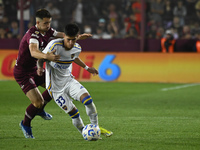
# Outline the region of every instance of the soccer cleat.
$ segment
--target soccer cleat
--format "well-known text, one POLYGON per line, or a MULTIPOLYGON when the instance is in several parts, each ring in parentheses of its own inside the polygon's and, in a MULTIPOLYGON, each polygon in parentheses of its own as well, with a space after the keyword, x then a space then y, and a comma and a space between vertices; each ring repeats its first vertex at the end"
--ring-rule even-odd
POLYGON ((113 132, 107 130, 101 127, 99 127, 101 132, 101 134, 102 134, 107 137, 111 137, 109 136, 113 135, 113 132))
POLYGON ((19 125, 20 126, 25 137, 26 138, 30 138, 35 139, 35 138, 32 134, 32 132, 31 127, 30 127, 23 125, 23 120, 22 120, 19 125))
POLYGON ((41 116, 44 120, 51 120, 53 118, 52 115, 51 115, 43 110, 43 111, 37 114, 37 115, 41 116))

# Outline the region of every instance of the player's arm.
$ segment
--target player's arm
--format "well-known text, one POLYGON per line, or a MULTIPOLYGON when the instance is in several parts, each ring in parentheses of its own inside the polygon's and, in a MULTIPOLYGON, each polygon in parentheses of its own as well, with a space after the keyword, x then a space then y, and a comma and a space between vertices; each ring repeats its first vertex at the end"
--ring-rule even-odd
POLYGON ((76 40, 82 40, 92 37, 92 34, 83 33, 83 34, 78 35, 78 39, 76 40))
POLYGON ((42 76, 44 72, 43 63, 44 63, 44 59, 39 59, 37 62, 37 74, 40 76, 42 76))
MULTIPOLYGON (((82 40, 86 39, 90 37, 92 37, 92 35, 90 34, 85 33, 83 34, 78 35, 78 39, 76 40, 82 40)), ((65 36, 64 32, 57 32, 57 33, 56 37, 59 38, 64 38, 64 34, 65 36)))
POLYGON ((59 60, 60 56, 58 55, 54 55, 54 52, 57 50, 52 51, 51 53, 45 54, 40 51, 39 52, 39 47, 37 43, 30 43, 29 46, 30 52, 32 57, 39 59, 46 59, 52 61, 54 61, 59 60))
POLYGON ((85 69, 89 72, 93 74, 93 75, 97 75, 98 74, 98 70, 97 70, 93 67, 89 67, 78 57, 79 58, 75 58, 74 62, 85 69))
POLYGON ((56 38, 64 38, 64 32, 57 32, 56 38))

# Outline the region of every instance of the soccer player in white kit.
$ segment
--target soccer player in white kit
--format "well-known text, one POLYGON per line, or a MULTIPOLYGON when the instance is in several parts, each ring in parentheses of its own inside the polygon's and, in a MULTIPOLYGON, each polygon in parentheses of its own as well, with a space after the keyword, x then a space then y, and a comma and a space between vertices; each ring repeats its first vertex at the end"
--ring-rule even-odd
MULTIPOLYGON (((81 49, 80 45, 76 41, 78 36, 79 30, 78 26, 75 24, 68 24, 65 28, 65 34, 63 39, 56 39, 51 41, 42 52, 46 54, 50 53, 54 50, 56 50, 55 55, 59 55, 60 59, 57 61, 46 61, 46 88, 54 100, 60 108, 71 116, 73 125, 77 128, 80 133, 82 133, 82 129, 84 128, 84 124, 81 118, 78 110, 73 103, 73 99, 82 102, 85 106, 87 115, 88 115, 91 123, 97 125, 98 125, 98 117, 96 108, 91 96, 87 90, 75 79, 71 73, 70 65, 74 62, 80 66, 86 69, 86 70, 94 75, 98 75, 98 71, 94 67, 90 67, 86 66, 84 62, 79 58, 79 54, 81 53, 81 49)), ((101 133, 107 137, 112 135, 112 132, 100 127, 101 133)), ((41 66, 43 65, 42 60, 39 60, 38 65, 41 66)))

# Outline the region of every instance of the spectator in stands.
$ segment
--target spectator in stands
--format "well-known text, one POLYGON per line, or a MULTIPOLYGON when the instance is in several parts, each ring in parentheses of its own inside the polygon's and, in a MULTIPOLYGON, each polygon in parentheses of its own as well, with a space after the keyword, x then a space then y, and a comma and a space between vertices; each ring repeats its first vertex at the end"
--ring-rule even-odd
POLYGON ((61 18, 60 14, 60 10, 57 8, 53 2, 48 2, 46 7, 45 7, 49 12, 51 14, 52 18, 51 26, 56 29, 59 30, 59 19, 61 18))
POLYGON ((195 5, 196 16, 199 21, 200 19, 200 0, 198 0, 195 5))
POLYGON ((108 18, 109 20, 107 26, 108 33, 111 33, 113 38, 117 38, 119 33, 119 28, 118 17, 118 13, 116 11, 116 7, 114 3, 111 3, 108 7, 109 12, 108 13, 108 18))
POLYGON ((151 19, 155 20, 156 24, 160 25, 158 26, 162 25, 162 16, 164 12, 164 3, 160 0, 156 0, 152 2, 150 7, 151 7, 150 11, 150 15, 151 19))
POLYGON ((100 18, 98 21, 98 27, 102 29, 103 32, 109 32, 107 31, 107 27, 106 20, 104 18, 100 18))
POLYGON ((185 25, 185 17, 187 13, 187 9, 186 8, 183 4, 182 0, 178 0, 177 2, 177 6, 176 4, 173 10, 173 12, 174 16, 175 16, 179 17, 180 21, 180 23, 182 26, 185 25))
POLYGON ((159 27, 157 30, 156 37, 156 39, 160 39, 164 36, 165 32, 165 31, 163 27, 159 27))
POLYGON ((150 27, 149 31, 147 33, 147 37, 150 39, 156 39, 157 29, 157 28, 156 24, 152 24, 150 27))
POLYGON ((134 2, 132 4, 131 9, 132 7, 132 12, 135 16, 137 24, 138 23, 142 22, 141 21, 141 0, 134 0, 134 2))
POLYGON ((186 25, 185 26, 184 24, 182 33, 180 37, 182 39, 192 39, 192 34, 191 33, 190 26, 186 25))
POLYGON ((121 7, 122 13, 122 15, 123 19, 129 17, 129 16, 131 13, 131 8, 130 10, 131 6, 131 3, 132 5, 131 0, 122 0, 121 3, 120 2, 122 9, 121 7))
POLYGON ((173 6, 171 2, 171 0, 166 0, 164 4, 164 9, 163 18, 163 22, 165 29, 169 28, 172 24, 173 16, 173 6))
POLYGON ((12 33, 10 32, 12 31, 8 31, 6 34, 6 38, 8 39, 12 39, 13 37, 12 33))
POLYGON ((111 35, 105 32, 103 32, 102 28, 98 27, 96 29, 96 34, 93 34, 92 38, 95 39, 110 39, 113 37, 111 35))
POLYGON ((91 34, 92 34, 92 29, 90 25, 85 25, 84 28, 84 33, 91 34))
POLYGON ((6 37, 6 33, 7 33, 5 29, 1 27, 0 28, 0 39, 5 39, 6 37))
POLYGON ((4 16, 2 20, 0 22, 0 26, 2 29, 3 27, 6 32, 10 31, 9 30, 9 20, 7 16, 4 16))
POLYGON ((12 38, 20 38, 20 33, 18 23, 17 21, 13 21, 12 20, 11 25, 9 30, 12 35, 12 38))
POLYGON ((176 33, 177 31, 177 37, 175 38, 179 38, 180 34, 181 35, 183 27, 180 22, 180 18, 178 16, 174 16, 173 18, 173 22, 170 28, 172 28, 176 33))
POLYGON ((76 23, 79 27, 80 29, 81 34, 83 31, 83 5, 82 0, 77 0, 77 1, 74 11, 72 13, 72 22, 76 23))
POLYGON ((174 40, 172 31, 171 30, 167 30, 166 33, 165 38, 164 36, 161 40, 161 51, 164 53, 173 53, 175 50, 175 46, 176 40, 174 40))
POLYGON ((139 29, 139 22, 138 24, 137 19, 135 15, 133 14, 132 13, 129 17, 124 19, 124 31, 121 31, 121 33, 123 36, 123 38, 138 38, 139 36, 139 31, 138 33, 139 29))

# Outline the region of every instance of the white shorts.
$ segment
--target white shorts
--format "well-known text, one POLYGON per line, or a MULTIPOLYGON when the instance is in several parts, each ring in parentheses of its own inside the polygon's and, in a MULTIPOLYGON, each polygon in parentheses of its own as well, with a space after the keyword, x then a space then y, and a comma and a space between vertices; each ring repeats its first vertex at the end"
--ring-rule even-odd
POLYGON ((73 99, 79 101, 80 101, 80 96, 85 93, 88 93, 88 91, 76 80, 72 78, 72 80, 67 84, 62 92, 53 92, 52 95, 53 93, 53 98, 54 100, 61 109, 62 109, 67 113, 71 111, 75 106, 73 103, 73 99))

